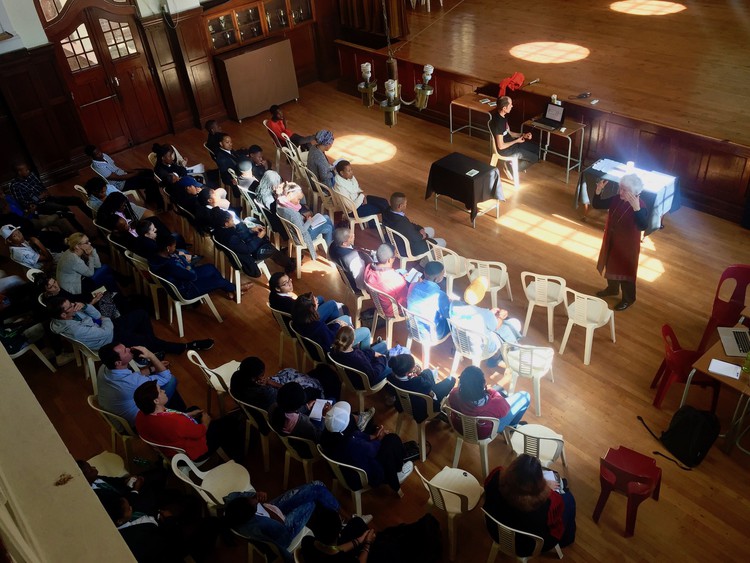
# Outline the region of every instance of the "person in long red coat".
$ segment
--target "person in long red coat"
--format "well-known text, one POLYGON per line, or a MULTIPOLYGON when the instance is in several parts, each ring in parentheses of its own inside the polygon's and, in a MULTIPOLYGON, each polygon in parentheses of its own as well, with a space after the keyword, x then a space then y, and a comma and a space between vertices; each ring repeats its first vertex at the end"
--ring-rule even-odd
POLYGON ((600 297, 618 296, 622 286, 622 300, 613 308, 618 311, 625 310, 636 301, 636 283, 640 246, 641 232, 647 228, 648 214, 643 201, 639 196, 643 189, 643 181, 635 174, 628 174, 621 178, 616 197, 610 197, 609 200, 601 198, 602 191, 608 182, 604 180, 597 181, 592 207, 600 209, 609 208, 603 240, 596 269, 609 281, 607 287, 596 294, 600 297))

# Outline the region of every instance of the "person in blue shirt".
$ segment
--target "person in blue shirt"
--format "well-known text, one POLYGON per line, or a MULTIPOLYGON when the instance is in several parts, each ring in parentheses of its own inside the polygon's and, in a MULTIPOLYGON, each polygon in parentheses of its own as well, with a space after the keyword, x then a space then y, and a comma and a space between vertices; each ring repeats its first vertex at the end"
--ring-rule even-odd
MULTIPOLYGON (((446 337, 449 333, 448 319, 450 315, 450 302, 446 293, 439 287, 444 278, 444 267, 442 263, 435 261, 430 261, 424 267, 424 275, 422 280, 410 285, 407 297, 407 309, 411 312, 434 322, 438 340, 446 337)), ((420 323, 420 335, 424 330, 425 340, 431 340, 428 328, 425 323, 420 323)))

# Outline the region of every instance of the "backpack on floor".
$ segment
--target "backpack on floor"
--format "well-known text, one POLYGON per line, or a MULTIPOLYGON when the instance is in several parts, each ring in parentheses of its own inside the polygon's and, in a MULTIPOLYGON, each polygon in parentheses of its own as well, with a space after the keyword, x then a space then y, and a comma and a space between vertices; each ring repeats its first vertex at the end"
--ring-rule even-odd
POLYGON ((709 411, 702 411, 686 405, 680 408, 673 416, 667 429, 658 438, 647 426, 642 417, 637 417, 654 437, 658 440, 681 462, 689 467, 694 467, 700 464, 705 457, 720 433, 720 426, 717 416, 709 411))

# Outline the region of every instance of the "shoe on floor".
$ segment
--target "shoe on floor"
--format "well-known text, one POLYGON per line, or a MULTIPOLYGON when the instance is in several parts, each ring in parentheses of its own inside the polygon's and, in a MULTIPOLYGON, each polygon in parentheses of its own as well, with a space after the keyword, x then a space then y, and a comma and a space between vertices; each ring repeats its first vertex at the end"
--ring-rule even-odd
POLYGON ((401 471, 397 473, 399 484, 402 484, 406 479, 413 471, 414 467, 413 462, 408 461, 403 464, 401 471))
POLYGON ((617 304, 615 305, 614 310, 619 311, 623 311, 629 307, 633 304, 633 302, 622 300, 617 304))
POLYGON ((211 349, 214 345, 214 339, 204 339, 202 340, 196 340, 192 341, 187 344, 187 350, 203 351, 211 349))
POLYGON ((55 362, 58 367, 63 366, 75 360, 75 353, 64 353, 56 356, 55 358, 55 362))
POLYGON ((373 417, 375 413, 374 407, 369 409, 360 413, 358 419, 357 426, 360 431, 364 431, 367 425, 373 417))
POLYGON ((619 293, 619 291, 615 291, 608 289, 610 288, 606 288, 602 290, 595 293, 596 296, 602 298, 610 296, 617 296, 619 293))

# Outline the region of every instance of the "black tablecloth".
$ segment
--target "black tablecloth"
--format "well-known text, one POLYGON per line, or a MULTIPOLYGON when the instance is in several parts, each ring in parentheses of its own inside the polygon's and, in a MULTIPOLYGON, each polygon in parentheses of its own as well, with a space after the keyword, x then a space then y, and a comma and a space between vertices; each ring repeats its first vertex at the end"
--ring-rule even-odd
POLYGON ((427 184, 425 199, 435 194, 448 196, 455 200, 462 202, 470 212, 472 222, 476 217, 478 212, 477 207, 478 203, 492 199, 505 200, 497 168, 459 153, 454 152, 434 162, 431 167, 427 184), (477 174, 472 177, 465 174, 471 170, 478 170, 477 174))

